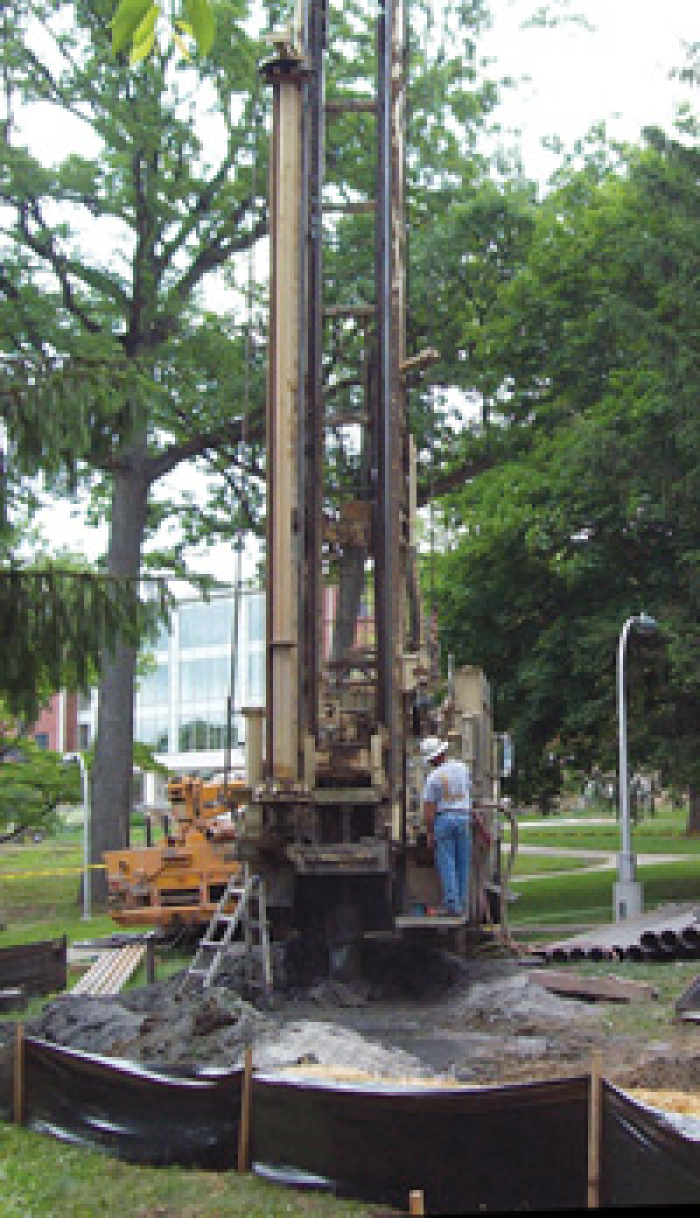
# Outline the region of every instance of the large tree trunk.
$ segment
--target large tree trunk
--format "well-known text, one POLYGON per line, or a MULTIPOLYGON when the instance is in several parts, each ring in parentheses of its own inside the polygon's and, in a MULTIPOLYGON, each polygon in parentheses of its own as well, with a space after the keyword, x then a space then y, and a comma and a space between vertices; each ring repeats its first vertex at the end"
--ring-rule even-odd
POLYGON ((689 812, 686 833, 690 835, 700 834, 700 789, 693 787, 689 787, 689 812))
MULTIPOLYGON (((136 661, 136 648, 120 638, 113 652, 105 651, 99 681, 98 726, 92 785, 92 810, 91 859, 93 863, 101 863, 104 850, 122 848, 128 845, 132 798, 134 690, 136 661)), ((137 459, 118 469, 114 476, 110 540, 108 554, 108 569, 110 574, 138 579, 148 506, 149 484, 143 461, 137 459)), ((96 904, 106 901, 106 876, 103 870, 95 870, 92 891, 96 904)))

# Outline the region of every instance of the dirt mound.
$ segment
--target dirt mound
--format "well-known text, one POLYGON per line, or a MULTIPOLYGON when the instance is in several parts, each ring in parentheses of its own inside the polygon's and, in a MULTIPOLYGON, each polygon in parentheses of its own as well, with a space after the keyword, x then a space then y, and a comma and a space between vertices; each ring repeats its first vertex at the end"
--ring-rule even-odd
POLYGON ((113 997, 63 996, 46 1005, 40 1016, 27 1025, 28 1033, 58 1044, 111 1057, 121 1057, 149 1064, 181 1066, 231 1066, 241 1064, 246 1046, 253 1043, 255 1068, 265 1070, 302 1064, 356 1068, 376 1077, 427 1076, 433 1072, 411 1053, 385 1045, 357 1031, 318 1019, 291 1020, 278 1012, 259 1010, 227 986, 213 986, 204 993, 180 993, 177 978, 113 997))
POLYGON ((262 1070, 290 1069, 358 1071, 370 1077, 444 1079, 480 1085, 588 1073, 594 1050, 602 1053, 604 1076, 623 1087, 700 1091, 700 1054, 694 1053, 693 1032, 656 1021, 664 1030, 664 1043, 623 1030, 613 1035, 610 1004, 559 996, 538 984, 512 956, 459 958, 446 952, 378 938, 364 943, 362 976, 340 980, 323 974, 321 954, 310 953, 305 961, 295 948, 276 955, 274 1006, 259 1009, 242 990, 242 961, 233 954, 214 985, 204 993, 180 994, 181 975, 110 998, 60 996, 26 1026, 28 1032, 60 1044, 160 1066, 231 1066, 241 1064, 246 1045, 252 1044, 255 1068, 262 1070))
POLYGON ((601 1016, 600 1011, 575 999, 560 997, 548 991, 522 973, 516 973, 508 976, 482 981, 469 985, 450 1001, 446 1016, 446 1024, 476 1027, 504 1026, 523 1035, 585 1027, 592 1029, 600 1025, 601 1016))
POLYGON ((126 996, 107 998, 65 995, 46 1006, 39 1017, 27 1025, 28 1032, 52 1042, 108 1056, 117 1056, 148 1063, 179 1065, 216 1064, 224 1066, 239 1062, 247 1044, 273 1029, 275 1024, 268 1016, 228 989, 212 988, 205 994, 180 995, 176 982, 169 981, 129 992, 126 996))

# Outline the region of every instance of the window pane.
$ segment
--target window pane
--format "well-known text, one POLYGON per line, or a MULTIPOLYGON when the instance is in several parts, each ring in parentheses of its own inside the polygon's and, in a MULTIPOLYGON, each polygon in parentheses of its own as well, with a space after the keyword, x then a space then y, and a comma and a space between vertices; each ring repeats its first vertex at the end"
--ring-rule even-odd
POLYGON ((265 698, 265 658, 263 648, 248 652, 248 700, 251 705, 263 705, 265 698))
POLYGON ((136 739, 141 743, 149 745, 157 752, 167 752, 169 738, 167 709, 161 713, 138 713, 136 718, 135 733, 136 739))
POLYGON ((233 617, 233 603, 231 598, 221 598, 207 602, 193 602, 181 605, 179 613, 180 633, 180 647, 183 648, 230 643, 233 617))
POLYGON ((257 592, 248 594, 248 636, 250 641, 255 642, 264 642, 265 636, 265 597, 263 593, 257 592))
POLYGON ((154 670, 146 673, 138 678, 138 688, 139 704, 144 707, 148 706, 153 707, 167 704, 168 700, 169 669, 167 664, 159 664, 154 670))
POLYGON ((230 679, 230 668, 228 656, 184 659, 180 662, 180 696, 182 704, 190 705, 196 702, 213 702, 225 704, 228 695, 230 679))

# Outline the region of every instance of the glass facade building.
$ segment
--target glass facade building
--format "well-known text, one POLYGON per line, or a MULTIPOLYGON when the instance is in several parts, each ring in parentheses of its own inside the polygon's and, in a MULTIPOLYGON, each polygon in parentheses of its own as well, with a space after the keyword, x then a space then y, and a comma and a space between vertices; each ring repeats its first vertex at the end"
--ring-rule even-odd
MULTIPOLYGON (((152 747, 156 755, 173 773, 207 774, 222 771, 225 759, 228 701, 231 692, 234 713, 232 724, 232 764, 243 765, 245 726, 242 708, 265 705, 265 592, 259 589, 245 589, 237 596, 233 592, 213 595, 209 600, 182 600, 172 611, 170 629, 162 629, 159 638, 141 655, 135 706, 135 739, 152 747)), ((93 738, 96 725, 96 694, 79 708, 79 731, 83 740, 93 738)))

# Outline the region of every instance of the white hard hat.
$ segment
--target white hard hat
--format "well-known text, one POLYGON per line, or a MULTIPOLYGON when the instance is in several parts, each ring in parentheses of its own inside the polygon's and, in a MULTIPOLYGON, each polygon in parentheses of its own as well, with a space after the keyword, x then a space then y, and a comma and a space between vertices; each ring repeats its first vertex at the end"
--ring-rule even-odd
POLYGON ((422 743, 421 748, 421 752, 424 762, 431 763, 447 751, 448 747, 448 743, 436 737, 427 737, 422 743))

